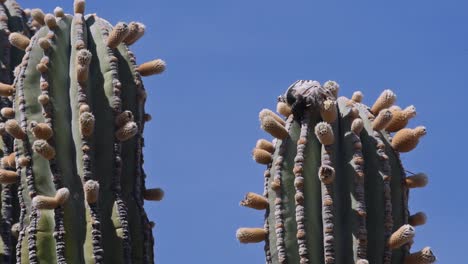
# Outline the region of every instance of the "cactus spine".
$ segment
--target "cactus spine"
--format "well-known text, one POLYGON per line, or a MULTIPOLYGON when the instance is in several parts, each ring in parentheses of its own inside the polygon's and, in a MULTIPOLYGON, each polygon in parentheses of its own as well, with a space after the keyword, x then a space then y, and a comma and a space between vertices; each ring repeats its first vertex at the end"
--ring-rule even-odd
POLYGON ((265 210, 265 223, 263 228, 241 228, 236 235, 241 243, 253 243, 265 241, 266 263, 280 264, 293 263, 375 263, 390 264, 417 263, 433 263, 435 258, 429 250, 410 254, 415 228, 409 224, 420 225, 425 223, 427 217, 421 212, 410 216, 408 206, 409 188, 422 187, 427 183, 427 177, 423 174, 407 177, 399 156, 399 152, 407 152, 414 148, 426 131, 424 127, 413 129, 403 128, 415 114, 414 106, 404 109, 392 107, 397 97, 391 90, 385 90, 370 109, 362 103, 362 92, 355 92, 351 99, 337 96, 340 86, 335 82, 329 81, 322 85, 315 81, 296 81, 279 100, 277 111, 284 115, 285 120, 265 108, 260 114, 261 127, 275 138, 271 143, 263 139, 258 141, 254 153, 254 158, 258 163, 267 165, 263 195, 248 193, 241 205, 259 210, 265 210), (390 131, 386 130, 389 126, 396 135, 393 143, 390 131))
MULTIPOLYGON (((164 192, 160 189, 146 189, 142 149, 144 124, 147 119, 144 106, 146 95, 139 68, 145 70, 145 75, 161 73, 166 65, 161 60, 148 64, 157 70, 137 66, 135 57, 128 47, 144 34, 144 25, 132 21, 132 33, 124 22, 114 27, 96 15, 84 15, 86 1, 76 0, 74 4, 74 15, 65 14, 61 8, 56 8, 53 15, 34 8, 30 13, 32 18, 31 25, 37 31, 30 39, 26 37, 28 22, 21 20, 25 29, 19 34, 10 34, 9 41, 19 55, 24 53, 13 84, 2 71, 2 84, 0 88, 11 99, 1 108, 4 154, 0 176, 2 187, 2 242, 1 246, 4 263, 154 263, 152 227, 143 207, 145 199, 153 201, 161 200, 164 192)), ((2 10, 19 10, 12 0, 0 2, 0 17, 2 10)), ((21 17, 26 19, 26 14, 21 12, 21 17)), ((0 22, 0 30, 4 23, 0 22)))

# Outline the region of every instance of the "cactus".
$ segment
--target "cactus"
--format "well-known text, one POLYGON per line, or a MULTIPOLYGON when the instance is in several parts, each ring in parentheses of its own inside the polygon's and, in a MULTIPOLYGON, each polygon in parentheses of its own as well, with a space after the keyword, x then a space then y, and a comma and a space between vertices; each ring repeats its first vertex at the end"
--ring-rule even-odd
MULTIPOLYGON (((84 15, 86 1, 74 0, 74 15, 65 14, 62 8, 56 8, 53 14, 45 14, 38 9, 31 10, 32 24, 37 31, 30 39, 24 34, 9 35, 11 44, 24 49, 25 54, 15 76, 11 94, 12 105, 1 111, 5 120, 2 130, 5 147, 9 144, 14 148, 3 155, 0 176, 2 187, 2 247, 3 263, 154 263, 152 224, 144 211, 144 200, 159 201, 164 196, 161 189, 146 189, 142 150, 144 123, 150 119, 144 108, 146 94, 141 77, 161 73, 166 66, 161 59, 137 66, 134 54, 128 48, 144 34, 144 25, 134 22, 129 25, 121 22, 114 27, 105 20, 95 15, 84 15), (13 137, 15 143, 8 142, 13 137)), ((2 1, 2 7, 11 1, 2 1)))
POLYGON ((402 110, 394 105, 397 96, 391 91, 386 89, 371 108, 362 103, 363 96, 362 92, 354 92, 351 98, 338 97, 339 85, 335 82, 329 81, 322 85, 316 81, 296 81, 279 99, 277 110, 284 118, 266 109, 260 112, 261 127, 274 138, 272 142, 262 139, 258 141, 253 152, 254 160, 267 166, 265 173, 263 194, 248 193, 240 205, 265 211, 264 227, 239 228, 237 237, 241 243, 256 243, 265 241, 266 263, 282 264, 289 263, 328 263, 373 263, 377 264, 432 263, 436 260, 429 248, 410 253, 416 226, 426 223, 426 215, 421 212, 410 215, 408 207, 408 195, 411 188, 422 187, 427 184, 427 176, 423 174, 407 176, 400 159, 400 152, 412 151, 426 132, 425 127, 405 128, 409 118, 416 116, 414 106, 402 110), (386 130, 391 125, 391 132, 386 130))

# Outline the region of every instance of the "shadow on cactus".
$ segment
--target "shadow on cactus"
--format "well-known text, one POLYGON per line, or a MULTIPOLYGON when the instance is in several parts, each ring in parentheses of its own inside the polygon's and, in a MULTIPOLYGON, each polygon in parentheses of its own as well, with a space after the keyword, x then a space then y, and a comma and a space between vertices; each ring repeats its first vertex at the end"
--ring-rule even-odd
MULTIPOLYGON (((142 149, 144 124, 151 119, 144 109, 146 94, 141 77, 162 73, 165 68, 164 61, 157 60, 137 66, 135 57, 128 47, 144 35, 145 27, 140 23, 119 23, 114 27, 96 15, 84 15, 85 4, 84 0, 74 0, 74 15, 65 14, 61 8, 56 8, 53 14, 45 14, 39 9, 31 9, 32 24, 38 31, 30 38, 24 31, 9 34, 10 43, 19 50, 24 50, 25 54, 20 65, 15 71, 15 80, 11 86, 5 80, 1 86, 7 86, 12 92, 1 96, 8 96, 13 105, 1 111, 4 121, 2 129, 4 141, 10 137, 14 138, 13 151, 5 151, 0 172, 0 181, 2 185, 2 250, 4 263, 154 263, 152 229, 155 225, 148 219, 143 206, 145 200, 161 200, 164 192, 160 189, 146 189, 142 149)), ((4 10, 9 1, 3 1, 1 6, 4 10)))
POLYGON ((422 264, 435 262, 435 258, 429 247, 416 251, 411 249, 416 226, 426 223, 426 215, 421 212, 410 215, 408 208, 408 196, 410 189, 427 185, 427 176, 420 174, 407 176, 400 159, 400 152, 408 152, 415 148, 426 132, 425 127, 405 128, 409 120, 417 114, 413 106, 402 109, 394 105, 397 96, 389 90, 385 90, 371 107, 362 104, 363 94, 356 91, 350 99, 338 96, 339 85, 331 80, 322 85, 316 81, 297 81, 289 87, 285 95, 279 97, 277 110, 285 119, 266 109, 262 110, 259 115, 262 128, 275 138, 271 142, 260 138, 253 152, 254 161, 268 166, 264 174, 264 194, 248 193, 240 205, 259 210, 265 210, 265 222, 263 227, 237 229, 237 238, 242 243, 256 243, 265 241, 266 263, 315 263, 345 263, 422 264))

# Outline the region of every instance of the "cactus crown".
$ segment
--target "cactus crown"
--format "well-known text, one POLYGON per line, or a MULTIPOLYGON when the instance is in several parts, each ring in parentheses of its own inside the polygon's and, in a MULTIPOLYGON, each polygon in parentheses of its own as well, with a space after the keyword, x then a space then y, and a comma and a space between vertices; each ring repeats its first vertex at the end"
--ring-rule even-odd
MULTIPOLYGON (((363 96, 361 92, 354 92, 352 99, 336 96, 340 86, 331 80, 321 86, 319 82, 301 80, 292 84, 284 95, 279 98, 278 109, 287 114, 283 120, 271 111, 262 110, 261 115, 262 128, 276 138, 271 144, 275 148, 266 153, 271 156, 259 163, 267 165, 263 195, 249 193, 246 198, 255 197, 256 201, 267 201, 266 206, 252 206, 249 198, 240 204, 260 211, 265 209, 265 225, 260 228, 241 228, 237 234, 241 243, 265 242, 266 263, 282 264, 289 263, 379 263, 387 264, 408 263, 432 263, 433 259, 427 259, 422 262, 413 262, 412 258, 428 254, 420 253, 409 254, 415 228, 407 223, 422 224, 426 221, 417 215, 410 217, 408 206, 408 189, 425 186, 417 176, 406 177, 399 155, 399 148, 409 152, 419 141, 413 136, 425 134, 425 129, 419 126, 415 130, 400 128, 407 124, 408 119, 401 120, 401 116, 394 112, 402 110, 392 106, 397 97, 391 90, 385 90, 373 105, 372 109, 361 103, 363 96), (395 145, 392 141, 392 135, 386 129, 390 123, 395 130, 395 145), (275 130, 265 125, 266 120, 275 120, 275 130)), ((258 143, 254 151, 260 149, 258 143)), ((407 108, 410 113, 413 108, 407 108)))

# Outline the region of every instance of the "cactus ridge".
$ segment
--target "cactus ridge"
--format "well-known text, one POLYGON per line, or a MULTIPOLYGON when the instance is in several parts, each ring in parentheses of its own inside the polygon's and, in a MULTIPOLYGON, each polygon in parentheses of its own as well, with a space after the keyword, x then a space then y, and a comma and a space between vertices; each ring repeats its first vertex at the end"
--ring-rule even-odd
MULTIPOLYGON (((408 195, 410 187, 423 187, 426 182, 421 176, 408 180, 400 158, 399 149, 393 147, 391 133, 385 129, 392 120, 392 105, 396 99, 395 94, 389 90, 384 91, 375 104, 373 111, 361 102, 363 97, 362 92, 354 93, 353 100, 337 96, 340 85, 331 81, 322 86, 316 81, 297 81, 289 87, 285 95, 280 96, 279 102, 285 104, 277 109, 287 114, 285 121, 277 120, 270 110, 262 110, 260 114, 261 125, 264 130, 274 136, 272 158, 261 163, 266 165, 263 197, 268 201, 263 229, 267 231, 265 246, 266 263, 276 264, 281 263, 367 263, 400 264, 408 260, 412 242, 412 234, 399 236, 398 230, 402 227, 415 231, 409 224, 408 195), (336 112, 331 107, 336 107, 337 116, 324 114, 336 112), (282 109, 291 108, 290 112, 282 109)), ((415 147, 414 140, 399 139, 398 147, 404 150, 415 147)), ((418 139, 426 133, 422 126, 406 133, 418 139)), ((418 214, 410 221, 417 224, 424 224, 425 218, 418 214)), ((415 253, 411 259, 420 259, 421 254, 415 253)), ((246 206, 259 210, 264 206, 246 206)), ((256 200, 261 201, 262 197, 255 196, 256 200)))

